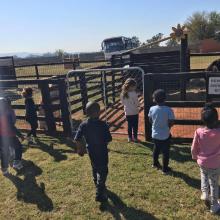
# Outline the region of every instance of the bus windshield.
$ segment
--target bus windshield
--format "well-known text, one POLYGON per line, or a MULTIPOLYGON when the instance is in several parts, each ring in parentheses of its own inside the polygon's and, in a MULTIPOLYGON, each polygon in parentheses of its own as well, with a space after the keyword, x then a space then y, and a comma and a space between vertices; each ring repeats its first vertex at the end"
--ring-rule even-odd
POLYGON ((125 49, 125 46, 122 39, 118 38, 117 39, 105 40, 103 43, 103 50, 108 53, 114 52, 116 51, 120 51, 125 49))

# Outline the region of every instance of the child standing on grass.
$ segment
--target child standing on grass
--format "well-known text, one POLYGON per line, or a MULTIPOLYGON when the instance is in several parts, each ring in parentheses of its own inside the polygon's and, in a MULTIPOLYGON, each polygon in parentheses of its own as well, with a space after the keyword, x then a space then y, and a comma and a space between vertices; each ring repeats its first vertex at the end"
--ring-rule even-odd
POLYGON ((218 122, 218 113, 216 109, 209 104, 205 106, 201 113, 201 118, 205 126, 205 127, 196 129, 191 149, 193 159, 197 160, 198 165, 200 166, 201 178, 201 190, 202 192, 201 199, 208 203, 210 198, 211 205, 210 210, 211 213, 217 213, 220 209, 220 205, 218 201, 219 195, 219 190, 218 181, 220 173, 220 130, 218 122), (210 192, 210 197, 208 196, 210 192))
POLYGON ((15 115, 13 110, 12 109, 8 100, 4 98, 0 98, 0 139, 1 159, 1 167, 2 171, 5 176, 9 174, 8 170, 10 158, 10 147, 15 149, 15 159, 12 164, 13 168, 17 169, 21 169, 22 167, 21 161, 22 155, 22 148, 21 144, 19 140, 15 135, 20 134, 16 128, 14 122, 15 124, 15 115))
POLYGON ((121 97, 121 101, 124 106, 124 110, 125 114, 128 124, 128 142, 135 141, 133 142, 138 142, 138 130, 139 110, 139 103, 137 89, 137 84, 135 80, 131 78, 130 78, 126 80, 122 88, 121 97))
POLYGON ((31 128, 27 135, 28 141, 28 142, 32 142, 31 136, 35 137, 34 138, 38 137, 36 135, 36 131, 38 127, 37 112, 37 108, 35 104, 32 95, 33 97, 33 92, 32 88, 27 88, 23 89, 22 95, 25 99, 26 117, 26 121, 30 124, 31 128))
POLYGON ((14 169, 19 170, 23 168, 22 161, 22 152, 23 150, 22 145, 18 137, 23 141, 24 139, 24 137, 21 132, 17 129, 15 125, 16 121, 16 118, 15 111, 12 109, 11 102, 8 98, 7 100, 8 104, 8 114, 9 112, 8 120, 12 131, 14 131, 14 137, 13 135, 10 139, 10 147, 14 149, 15 153, 15 158, 13 158, 14 160, 12 166, 14 169))
POLYGON ((81 123, 74 139, 77 143, 78 147, 83 138, 85 138, 87 150, 91 161, 93 175, 93 179, 96 187, 96 201, 103 202, 107 201, 106 187, 105 183, 107 178, 108 172, 108 151, 107 147, 108 143, 112 141, 112 138, 107 124, 99 119, 100 111, 100 107, 98 103, 94 102, 89 102, 86 107, 86 111, 88 118, 87 120, 81 123))
POLYGON ((153 94, 153 99, 156 104, 156 105, 150 108, 148 116, 150 121, 152 125, 152 137, 154 142, 153 159, 153 163, 152 167, 159 169, 161 168, 161 166, 159 162, 159 155, 161 151, 163 155, 163 164, 162 169, 164 175, 172 169, 168 166, 169 164, 170 142, 171 137, 170 130, 170 129, 173 124, 173 120, 175 119, 174 113, 173 113, 172 109, 165 105, 166 95, 165 91, 160 89, 156 90, 153 94))

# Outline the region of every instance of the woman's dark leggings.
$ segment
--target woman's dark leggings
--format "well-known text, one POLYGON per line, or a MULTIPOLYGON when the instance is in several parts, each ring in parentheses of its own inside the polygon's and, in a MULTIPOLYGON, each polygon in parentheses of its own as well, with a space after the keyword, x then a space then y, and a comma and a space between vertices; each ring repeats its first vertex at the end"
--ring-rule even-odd
POLYGON ((133 132, 133 136, 136 140, 137 139, 138 133, 138 127, 139 115, 130 115, 126 116, 126 117, 128 124, 128 134, 129 138, 133 139, 132 138, 132 134, 133 132))
POLYGON ((38 126, 37 123, 30 123, 29 121, 31 128, 32 129, 28 132, 27 137, 31 137, 29 136, 33 135, 33 137, 36 137, 36 131, 38 126))

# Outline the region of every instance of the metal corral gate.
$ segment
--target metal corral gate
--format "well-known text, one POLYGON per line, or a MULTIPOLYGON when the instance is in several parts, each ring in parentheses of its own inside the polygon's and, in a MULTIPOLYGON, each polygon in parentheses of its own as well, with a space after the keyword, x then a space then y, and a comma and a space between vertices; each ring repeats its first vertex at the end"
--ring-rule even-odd
POLYGON ((127 126, 124 114, 124 110, 122 105, 120 101, 120 95, 123 83, 129 78, 135 79, 137 83, 137 88, 140 94, 139 98, 140 100, 139 128, 139 135, 144 135, 145 131, 144 130, 143 89, 143 82, 144 72, 142 68, 136 67, 127 67, 123 68, 116 68, 96 69, 92 69, 74 70, 69 72, 66 77, 68 98, 70 117, 70 122, 72 131, 75 132, 77 129, 81 120, 85 119, 86 115, 85 108, 88 101, 95 101, 99 103, 101 107, 101 113, 100 118, 108 123, 110 127, 110 132, 120 135, 127 134, 127 126))

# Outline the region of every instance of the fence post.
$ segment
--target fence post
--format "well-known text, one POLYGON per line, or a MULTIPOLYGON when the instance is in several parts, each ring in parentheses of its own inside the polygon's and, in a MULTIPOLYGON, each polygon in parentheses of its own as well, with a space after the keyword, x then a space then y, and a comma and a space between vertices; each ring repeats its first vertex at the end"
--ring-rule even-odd
POLYGON ((106 72, 102 72, 103 76, 103 82, 104 86, 103 84, 104 88, 104 99, 105 101, 104 100, 106 107, 109 106, 108 97, 108 90, 107 81, 106 72))
MULTIPOLYGON (((74 77, 76 88, 80 87, 78 85, 77 78, 77 74, 74 74, 74 77)), ((75 70, 76 70, 76 64, 74 60, 72 64, 72 69, 75 70)))
POLYGON ((35 69, 36 77, 38 80, 40 78, 39 73, 38 67, 39 66, 35 65, 35 69))
POLYGON ((144 109, 145 127, 145 140, 151 140, 151 125, 148 118, 148 114, 151 106, 152 106, 152 100, 153 86, 153 82, 151 76, 147 74, 144 74, 143 79, 143 85, 144 103, 144 109))
POLYGON ((58 83, 59 93, 60 102, 61 114, 63 125, 64 134, 68 136, 69 135, 71 135, 71 121, 70 123, 71 117, 71 112, 69 110, 68 98, 67 91, 67 87, 66 83, 64 79, 60 79, 58 83))
POLYGON ((49 133, 53 134, 56 130, 56 126, 55 119, 53 113, 51 102, 50 92, 48 82, 44 81, 40 81, 42 82, 39 85, 41 90, 42 98, 43 107, 45 114, 45 118, 48 129, 48 133, 49 133))
POLYGON ((116 72, 112 71, 112 100, 114 104, 115 102, 115 96, 116 98, 115 89, 115 73, 116 72))
POLYGON ((185 38, 183 39, 181 39, 181 44, 180 59, 180 72, 187 72, 189 63, 188 60, 189 59, 188 56, 188 36, 189 35, 185 34, 185 38))
POLYGON ((206 101, 207 103, 212 101, 212 99, 209 94, 209 77, 210 77, 209 73, 207 73, 205 74, 206 86, 206 101))
POLYGON ((86 105, 88 101, 88 94, 86 82, 85 72, 81 72, 80 74, 79 72, 79 77, 80 89, 82 100, 83 113, 86 114, 86 105))
POLYGON ((186 101, 186 81, 184 77, 181 77, 180 80, 180 89, 181 101, 186 101))

